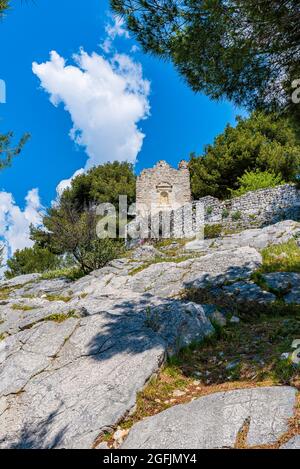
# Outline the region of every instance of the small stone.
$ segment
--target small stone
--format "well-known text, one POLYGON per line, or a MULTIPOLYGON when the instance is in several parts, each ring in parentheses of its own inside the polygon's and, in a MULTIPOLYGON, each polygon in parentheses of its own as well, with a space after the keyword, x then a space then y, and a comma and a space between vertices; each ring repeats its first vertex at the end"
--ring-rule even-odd
POLYGON ((114 433, 113 438, 116 442, 117 441, 122 437, 122 431, 120 430, 118 430, 114 433))
POLYGON ((297 339, 293 341, 292 346, 293 349, 298 349, 296 348, 300 347, 300 339, 297 339))
POLYGON ((232 370, 238 366, 240 362, 239 360, 237 360, 230 362, 226 367, 226 369, 227 371, 232 370))
POLYGON ((124 438, 128 435, 129 431, 130 430, 123 430, 119 429, 121 430, 117 430, 113 436, 114 441, 118 443, 119 444, 123 443, 124 438))
POLYGON ((193 373, 195 377, 201 377, 202 375, 202 373, 198 371, 196 371, 193 373))
POLYGON ((194 386, 197 386, 201 384, 202 383, 198 380, 195 380, 193 383, 194 386))
POLYGON ((230 318, 230 323, 234 324, 238 324, 240 322, 240 318, 239 318, 236 316, 232 316, 231 320, 230 318))
POLYGON ((154 259, 158 257, 164 257, 164 254, 163 254, 153 246, 151 245, 145 245, 137 248, 135 250, 132 254, 132 259, 137 260, 149 260, 154 259))
POLYGON ((288 353, 282 353, 280 357, 281 360, 287 360, 288 359, 290 354, 288 353))
POLYGON ((221 327, 225 327, 227 323, 227 321, 224 315, 218 311, 215 311, 210 317, 211 320, 221 327))
POLYGON ((173 397, 182 397, 187 394, 186 393, 185 391, 175 390, 173 393, 173 397))
POLYGON ((161 400, 159 399, 155 399, 156 404, 157 403, 161 403, 161 400))

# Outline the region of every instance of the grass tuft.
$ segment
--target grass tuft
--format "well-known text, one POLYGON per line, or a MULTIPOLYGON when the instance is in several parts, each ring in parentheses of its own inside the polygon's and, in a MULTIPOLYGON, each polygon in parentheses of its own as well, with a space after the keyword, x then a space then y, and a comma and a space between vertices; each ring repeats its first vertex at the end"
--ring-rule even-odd
POLYGON ((21 304, 14 304, 10 307, 14 310, 21 311, 29 311, 37 309, 37 307, 36 306, 32 306, 21 304))
POLYGON ((259 269, 259 273, 286 272, 300 272, 300 248, 297 244, 296 240, 292 239, 286 243, 271 246, 267 248, 262 251, 263 261, 263 266, 259 269))
POLYGON ((50 294, 46 296, 46 299, 51 302, 59 301, 67 303, 71 301, 72 300, 72 296, 54 295, 50 294))
POLYGON ((1 289, 0 290, 0 300, 7 300, 12 292, 17 288, 15 287, 5 287, 1 289))
POLYGON ((44 321, 50 321, 58 323, 62 323, 71 318, 78 318, 78 317, 75 310, 71 310, 67 313, 69 314, 58 314, 60 313, 49 315, 51 316, 49 316, 42 320, 44 321))
POLYGON ((46 280, 50 280, 55 279, 64 278, 71 281, 75 281, 81 278, 86 275, 77 267, 74 267, 70 268, 60 269, 56 270, 47 272, 43 274, 42 273, 41 279, 46 280))

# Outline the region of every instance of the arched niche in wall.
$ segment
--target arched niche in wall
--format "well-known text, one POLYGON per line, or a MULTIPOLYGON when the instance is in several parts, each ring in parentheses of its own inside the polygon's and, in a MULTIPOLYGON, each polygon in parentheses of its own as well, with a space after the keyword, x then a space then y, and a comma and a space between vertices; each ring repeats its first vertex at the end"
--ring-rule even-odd
POLYGON ((162 182, 156 186, 156 190, 158 195, 158 201, 159 205, 164 206, 170 205, 170 195, 172 192, 173 188, 171 184, 167 182, 162 182))

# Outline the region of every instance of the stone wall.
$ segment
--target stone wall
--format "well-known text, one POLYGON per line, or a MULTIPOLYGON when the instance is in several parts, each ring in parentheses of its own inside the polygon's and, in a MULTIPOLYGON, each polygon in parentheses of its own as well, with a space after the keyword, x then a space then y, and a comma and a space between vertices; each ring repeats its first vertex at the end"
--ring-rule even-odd
POLYGON ((300 220, 300 190, 295 185, 287 184, 274 188, 261 190, 250 192, 240 197, 221 201, 216 198, 209 196, 203 198, 190 204, 184 204, 180 207, 167 213, 155 213, 152 219, 141 216, 132 222, 132 226, 144 225, 145 232, 150 234, 143 237, 159 238, 161 235, 161 227, 169 222, 170 226, 170 238, 192 238, 199 234, 205 225, 222 225, 224 230, 235 230, 262 227, 273 224, 285 219, 300 220))
POLYGON ((275 223, 284 219, 291 219, 298 220, 300 217, 300 191, 295 185, 287 184, 278 187, 250 192, 240 197, 227 200, 221 201, 213 197, 204 197, 198 201, 192 202, 195 208, 198 204, 204 205, 205 217, 205 224, 222 224, 229 229, 238 227, 243 228, 260 227, 275 223))

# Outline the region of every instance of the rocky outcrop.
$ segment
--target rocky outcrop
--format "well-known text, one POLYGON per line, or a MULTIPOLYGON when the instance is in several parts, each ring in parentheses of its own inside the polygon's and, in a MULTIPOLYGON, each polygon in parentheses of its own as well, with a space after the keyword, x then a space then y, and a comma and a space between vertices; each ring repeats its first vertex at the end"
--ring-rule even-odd
POLYGON ((291 272, 277 272, 264 275, 263 278, 268 288, 274 291, 279 293, 282 297, 285 303, 290 304, 300 304, 300 274, 291 272))
POLYGON ((87 448, 92 446, 97 436, 107 428, 114 426, 135 404, 136 394, 159 368, 163 362, 167 353, 172 354, 182 347, 213 333, 213 326, 201 305, 165 298, 160 298, 145 292, 134 292, 132 277, 127 275, 129 262, 123 260, 72 284, 63 280, 39 280, 36 276, 32 279, 27 277, 1 284, 2 292, 8 292, 0 307, 1 321, 1 333, 7 336, 0 343, 0 446, 4 448, 61 448, 87 448))
MULTIPOLYGON (((41 310, 31 314, 30 325, 24 327, 24 318, 18 322, 19 330, 0 342, 0 446, 23 448, 89 448, 101 431, 115 425, 135 404, 136 394, 159 368, 163 362, 167 353, 175 353, 179 343, 184 346, 213 332, 213 328, 202 307, 198 305, 176 301, 161 301, 153 297, 143 299, 125 292, 123 298, 112 292, 113 298, 101 291, 94 289, 93 294, 84 298, 71 300, 68 308, 72 308, 72 318, 63 302, 56 301, 52 306, 46 305, 41 310), (54 311, 60 311, 59 324, 54 311)), ((1 325, 5 330, 6 321, 1 325)), ((12 329, 8 320, 10 333, 12 329)))
POLYGON ((187 251, 204 252, 214 250, 238 248, 248 246, 260 250, 268 246, 278 244, 284 243, 294 238, 300 238, 300 227, 299 223, 289 220, 287 220, 261 229, 257 228, 249 229, 243 231, 239 233, 225 236, 212 240, 198 240, 187 243, 185 248, 187 251))
MULTIPOLYGON (((245 239, 251 239, 247 233, 237 238, 243 241, 211 248, 182 262, 161 262, 150 265, 141 258, 116 260, 106 267, 73 283, 64 279, 43 280, 39 274, 21 277, 0 283, 0 448, 91 448, 100 433, 113 427, 135 406, 136 394, 158 370, 167 356, 178 352, 180 348, 214 333, 213 323, 218 322, 223 324, 227 317, 213 304, 197 304, 183 299, 182 294, 188 288, 213 290, 231 295, 238 301, 274 301, 274 294, 252 283, 250 276, 262 263, 261 253, 252 245, 245 245, 245 239)), ((272 228, 273 235, 263 245, 280 237, 284 240, 300 228, 285 222, 272 228)), ((285 391, 285 396, 292 392, 285 391)))

